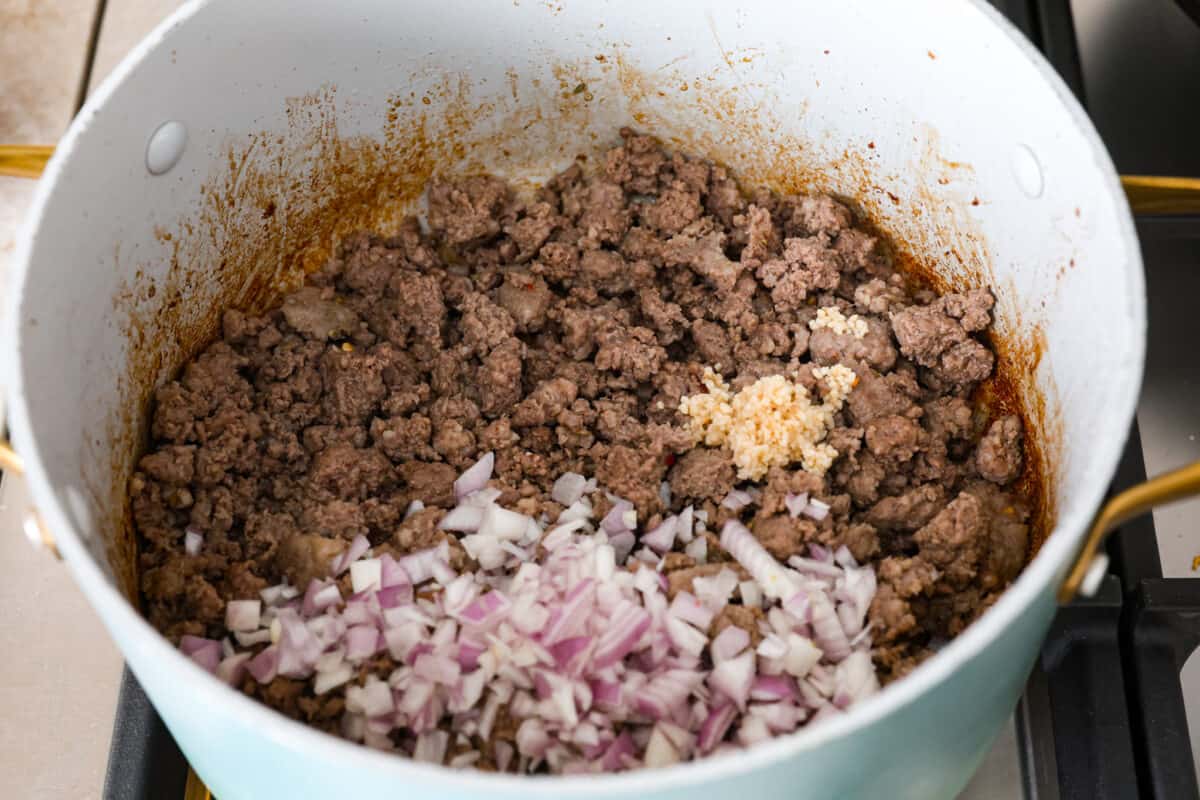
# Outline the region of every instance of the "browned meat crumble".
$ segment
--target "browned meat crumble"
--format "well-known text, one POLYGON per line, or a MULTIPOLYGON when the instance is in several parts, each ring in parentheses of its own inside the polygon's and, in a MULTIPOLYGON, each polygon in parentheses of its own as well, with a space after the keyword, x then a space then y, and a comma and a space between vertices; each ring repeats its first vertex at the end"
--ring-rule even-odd
MULTIPOLYGON (((711 530, 734 514, 719 503, 738 483, 728 451, 693 446, 678 408, 681 397, 703 391, 702 368, 712 366, 736 390, 763 376, 782 375, 813 388, 813 366, 842 363, 859 377, 828 439, 840 455, 826 476, 774 467, 761 484, 762 496, 739 514, 777 559, 806 552, 808 544, 842 545, 878 570, 879 588, 870 616, 881 679, 899 678, 974 619, 1020 571, 1026 557, 1029 511, 1010 486, 1022 469, 1022 422, 973 404, 973 389, 993 372, 994 358, 983 338, 994 299, 986 289, 942 296, 911 285, 841 203, 828 196, 785 196, 739 187, 721 166, 665 150, 651 138, 626 131, 593 175, 574 165, 525 201, 501 180, 486 175, 432 184, 427 228, 408 218, 397 237, 353 236, 309 282, 263 318, 226 311, 222 336, 157 392, 151 446, 131 484, 146 615, 166 636, 222 636, 225 605, 285 579, 301 588, 361 533, 380 551, 398 555, 449 541, 456 568, 467 564, 467 553, 436 523, 454 503, 452 481, 484 452, 494 451, 501 502, 528 514, 557 513, 550 486, 565 471, 593 476, 608 490, 631 501, 646 524, 689 503, 708 512, 711 530), (806 492, 832 507, 826 520, 792 519, 783 503, 788 492, 806 492), (827 306, 866 321, 863 337, 808 325, 827 306), (203 550, 188 556, 182 543, 188 527, 204 536, 203 550), (665 508, 659 486, 670 484, 672 509, 665 508), (414 499, 427 509, 403 519, 414 499)), ((345 703, 342 689, 315 697, 304 682, 279 678, 263 688, 248 678, 242 688, 284 713, 334 732, 345 703)), ((680 552, 666 557, 672 593, 729 560, 710 533, 707 566, 680 552)), ((751 609, 731 606, 713 625, 742 624, 758 636, 751 609)), ((384 676, 395 665, 383 654, 359 667, 384 676)))

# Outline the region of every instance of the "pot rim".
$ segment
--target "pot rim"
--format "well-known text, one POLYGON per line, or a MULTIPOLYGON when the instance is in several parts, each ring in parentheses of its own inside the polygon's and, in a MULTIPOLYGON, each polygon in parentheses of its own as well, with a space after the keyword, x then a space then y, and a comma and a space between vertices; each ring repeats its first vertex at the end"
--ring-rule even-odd
POLYGON ((659 769, 570 776, 521 776, 452 769, 378 751, 317 730, 285 716, 232 689, 171 646, 115 587, 90 553, 48 481, 45 466, 33 435, 21 364, 20 312, 34 241, 63 169, 93 119, 116 89, 166 37, 215 0, 189 0, 146 36, 120 63, 91 96, 70 125, 40 181, 18 240, 4 326, 13 347, 5 360, 13 441, 25 461, 25 473, 33 500, 51 531, 72 575, 111 631, 126 630, 129 651, 137 655, 129 665, 155 660, 191 683, 194 704, 215 709, 282 747, 300 752, 321 752, 344 767, 390 773, 401 786, 406 778, 466 793, 501 789, 540 797, 591 796, 685 788, 744 775, 861 730, 932 691, 964 663, 980 654, 1003 630, 1030 607, 1048 585, 1061 581, 1105 492, 1123 450, 1127 430, 1135 412, 1144 367, 1146 317, 1143 263, 1131 213, 1110 157, 1084 110, 1061 78, 1024 36, 984 0, 970 0, 970 4, 1025 54, 1068 111, 1077 130, 1083 135, 1115 210, 1130 289, 1128 307, 1135 333, 1127 354, 1137 379, 1125 382, 1111 418, 1114 434, 1103 438, 1089 458, 1101 467, 1070 513, 1060 517, 1038 553, 996 603, 948 645, 901 680, 822 725, 775 738, 746 749, 659 769))

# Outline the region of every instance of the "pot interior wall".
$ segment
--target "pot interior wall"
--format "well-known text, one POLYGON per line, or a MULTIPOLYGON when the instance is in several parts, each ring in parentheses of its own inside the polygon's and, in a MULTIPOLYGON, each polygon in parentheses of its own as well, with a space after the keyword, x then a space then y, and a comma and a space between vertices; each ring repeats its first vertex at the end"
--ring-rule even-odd
POLYGON ((35 449, 67 519, 132 597, 134 556, 124 492, 146 433, 144 419, 153 390, 216 334, 224 308, 263 309, 327 257, 339 236, 364 228, 386 232, 418 205, 423 184, 434 174, 488 169, 530 186, 615 140, 623 124, 728 165, 745 184, 834 192, 868 215, 943 286, 991 286, 998 297, 996 332, 1007 369, 1019 379, 1024 412, 1043 451, 1048 508, 1078 522, 1087 513, 1084 489, 1103 481, 1109 466, 1088 457, 1090 444, 1123 437, 1141 360, 1140 266, 1123 239, 1124 210, 1113 203, 1106 162, 1019 45, 997 31, 988 12, 967 3, 718 3, 499 4, 485 8, 428 1, 211 3, 172 28, 89 107, 64 145, 65 157, 31 245, 19 303, 20 368, 30 423, 24 447, 35 449), (181 120, 189 131, 185 155, 168 175, 152 177, 143 166, 148 134, 166 120, 181 120))

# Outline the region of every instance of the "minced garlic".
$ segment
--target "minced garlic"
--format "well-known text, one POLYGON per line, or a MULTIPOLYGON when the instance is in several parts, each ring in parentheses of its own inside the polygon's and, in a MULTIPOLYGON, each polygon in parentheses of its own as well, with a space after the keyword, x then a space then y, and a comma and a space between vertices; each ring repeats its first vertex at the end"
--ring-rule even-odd
POLYGON ((719 374, 706 367, 703 380, 709 392, 681 398, 679 411, 690 417, 690 428, 696 443, 730 447, 740 480, 760 480, 771 467, 800 462, 803 469, 823 476, 838 455, 835 449, 823 441, 834 423, 833 417, 842 407, 857 378, 848 367, 839 364, 813 369, 814 378, 825 381, 827 389, 823 403, 815 404, 806 388, 779 375, 761 378, 734 395, 719 374))
POLYGON ((818 309, 816 318, 809 322, 809 328, 814 331, 823 328, 827 328, 837 334, 851 333, 857 340, 863 338, 869 330, 866 320, 857 315, 851 315, 848 319, 835 305, 818 309))

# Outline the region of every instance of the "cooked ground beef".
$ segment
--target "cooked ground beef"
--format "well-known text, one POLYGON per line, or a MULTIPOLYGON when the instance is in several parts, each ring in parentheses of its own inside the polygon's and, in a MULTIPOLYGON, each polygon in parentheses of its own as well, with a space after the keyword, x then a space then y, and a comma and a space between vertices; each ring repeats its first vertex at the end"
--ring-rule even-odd
MULTIPOLYGON (((719 166, 664 150, 651 138, 624 131, 595 176, 575 165, 523 201, 500 179, 482 177, 436 182, 429 189, 428 229, 409 219, 395 238, 358 234, 276 310, 259 318, 228 310, 221 337, 157 392, 150 449, 131 482, 132 509, 140 537, 141 588, 147 617, 168 636, 222 636, 224 605, 284 580, 302 588, 359 534, 397 555, 451 540, 456 565, 468 557, 435 523, 454 502, 453 479, 483 452, 496 451, 496 487, 528 514, 556 508, 548 495, 556 478, 568 470, 590 476, 635 505, 642 521, 692 505, 709 511, 712 530, 733 514, 719 505, 736 482, 729 451, 693 446, 678 408, 680 397, 703 391, 702 368, 713 367, 736 389, 764 376, 781 375, 815 389, 813 365, 847 364, 859 378, 828 439, 841 455, 824 477, 792 468, 771 470, 759 501, 739 512, 770 552, 782 560, 816 545, 845 546, 877 569, 880 588, 871 611, 876 663, 884 680, 898 678, 930 653, 929 644, 960 632, 1018 573, 1026 558, 1029 509, 1009 486, 1022 469, 1022 421, 975 406, 972 390, 993 371, 994 357, 978 334, 988 328, 993 297, 986 289, 938 297, 901 276, 845 206, 828 196, 779 197, 759 190, 752 203, 719 166), (864 336, 808 326, 822 306, 864 318, 864 336), (821 521, 791 518, 784 503, 788 492, 807 492, 832 508, 821 521), (204 536, 199 555, 183 549, 187 530, 204 536), (404 519, 411 502, 420 500, 428 509, 404 519), (671 509, 663 503, 663 481, 670 485, 671 509)), ((342 708, 341 690, 317 698, 299 683, 281 678, 263 688, 248 680, 243 688, 292 716, 330 729, 342 708)), ((679 553, 667 566, 672 592, 728 559, 710 534, 707 566, 679 553)), ((738 606, 713 625, 746 625, 752 613, 738 606)))

